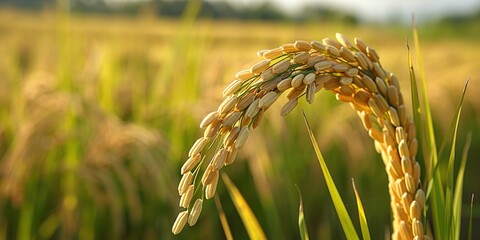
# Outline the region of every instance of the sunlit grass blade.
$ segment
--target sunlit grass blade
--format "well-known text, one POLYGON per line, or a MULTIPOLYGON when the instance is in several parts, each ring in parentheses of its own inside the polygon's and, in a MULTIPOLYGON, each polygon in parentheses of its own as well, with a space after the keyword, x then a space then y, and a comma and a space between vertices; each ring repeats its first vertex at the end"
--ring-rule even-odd
MULTIPOLYGON (((462 201, 463 184, 468 152, 471 144, 471 134, 468 134, 467 141, 464 147, 462 155, 461 164, 459 169, 457 175, 455 186, 455 190, 453 198, 453 222, 452 226, 453 236, 454 238, 451 239, 459 239, 460 235, 461 227, 462 201)), ((470 223, 471 225, 471 218, 470 223)))
POLYGON ((260 240, 261 239, 267 239, 258 221, 253 213, 251 209, 241 194, 236 187, 231 181, 227 175, 222 174, 222 178, 225 183, 226 187, 235 206, 239 214, 246 229, 250 239, 260 240))
POLYGON ((472 224, 473 214, 474 198, 474 194, 472 194, 470 206, 470 214, 469 219, 468 234, 468 238, 466 239, 471 240, 472 238, 472 224))
MULTIPOLYGON (((433 219, 434 230, 436 237, 445 236, 444 231, 446 230, 444 215, 445 217, 445 209, 444 192, 440 173, 437 168, 438 166, 438 160, 437 149, 434 132, 432 118, 426 90, 426 81, 424 73, 419 41, 417 30, 414 21, 413 29, 414 47, 417 58, 418 69, 420 77, 419 81, 416 79, 413 65, 410 54, 409 59, 410 76, 412 88, 412 95, 414 106, 414 118, 416 122, 420 127, 420 131, 416 131, 420 134, 424 160, 425 164, 427 167, 427 181, 428 183, 426 197, 428 203, 431 203, 431 207, 433 219)), ((426 206, 425 211, 428 210, 426 206)))
POLYGON ((305 219, 304 217, 303 202, 302 198, 301 193, 297 186, 296 185, 299 196, 299 214, 298 221, 300 236, 302 240, 309 240, 308 230, 307 229, 305 219))
POLYGON ((364 240, 369 240, 371 239, 369 231, 369 229, 367 221, 366 216, 361 199, 355 185, 354 179, 352 177, 352 184, 356 199, 358 210, 360 226, 361 226, 362 236, 364 240))
POLYGON ((225 238, 228 240, 233 240, 233 236, 227 219, 220 201, 217 195, 214 198, 216 207, 217 207, 218 212, 221 223, 225 234, 225 238))
POLYGON ((307 130, 309 135, 317 157, 322 171, 333 203, 338 216, 347 239, 359 239, 358 235, 355 229, 351 219, 346 209, 342 199, 329 172, 328 168, 322 155, 313 133, 304 113, 303 112, 303 116, 307 130))
MULTIPOLYGON (((454 188, 454 184, 455 152, 456 142, 459 123, 460 117, 461 115, 463 102, 466 91, 468 84, 468 80, 466 83, 454 117, 452 121, 453 131, 452 140, 447 172, 446 191, 446 197, 445 202, 446 206, 445 213, 445 220, 449 222, 445 223, 449 226, 447 236, 451 239, 458 239, 459 235, 460 228, 461 206, 461 195, 463 187, 463 180, 464 170, 466 162, 466 155, 462 161, 461 166, 458 173, 455 189, 454 188)), ((464 146, 468 150, 468 144, 464 146)))

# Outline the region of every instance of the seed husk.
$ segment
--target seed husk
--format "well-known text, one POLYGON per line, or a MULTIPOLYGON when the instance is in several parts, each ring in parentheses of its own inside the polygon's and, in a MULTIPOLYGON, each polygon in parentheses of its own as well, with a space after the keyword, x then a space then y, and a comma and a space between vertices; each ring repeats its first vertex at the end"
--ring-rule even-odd
POLYGON ((307 61, 306 65, 309 67, 313 66, 317 63, 325 60, 326 59, 324 55, 313 55, 315 56, 310 56, 307 61))
POLYGON ((242 114, 242 112, 238 111, 233 111, 229 113, 225 116, 225 117, 223 121, 223 126, 228 127, 230 127, 234 125, 240 118, 242 114))
POLYGON ((348 62, 353 63, 351 62, 355 62, 355 57, 351 51, 343 47, 341 47, 340 50, 340 56, 348 62))
POLYGON ((196 199, 196 200, 194 203, 188 218, 188 222, 190 226, 191 226, 195 225, 198 220, 199 217, 202 210, 203 202, 203 200, 199 198, 200 199, 196 199))
MULTIPOLYGON (((412 220, 415 219, 420 219, 421 217, 421 212, 419 204, 414 200, 413 200, 410 206, 410 216, 412 220)), ((422 235, 423 237, 423 234, 422 235)))
POLYGON ((326 50, 326 48, 324 44, 317 41, 312 41, 311 44, 312 48, 318 51, 319 52, 325 52, 326 50))
POLYGON ((328 45, 327 47, 326 45, 326 52, 330 55, 334 57, 340 57, 340 53, 338 49, 339 48, 337 48, 333 46, 328 45))
POLYGON ((211 124, 219 115, 218 111, 214 111, 212 112, 211 112, 205 116, 200 125, 200 128, 204 128, 211 124))
POLYGON ((295 76, 294 76, 291 82, 293 88, 298 88, 303 82, 303 80, 305 76, 304 74, 299 74, 295 76))
POLYGON ((238 79, 234 80, 224 89, 223 93, 223 97, 225 97, 234 93, 239 90, 242 86, 242 83, 245 81, 237 80, 238 79))
POLYGON ((186 191, 181 195, 180 203, 179 206, 184 208, 188 208, 188 207, 193 196, 194 190, 194 185, 189 185, 191 186, 188 186, 186 191))
POLYGON ((302 40, 298 40, 294 43, 294 47, 299 51, 308 51, 312 48, 309 42, 302 40))
POLYGON ((314 100, 314 96, 316 91, 315 86, 315 85, 313 82, 307 85, 306 95, 306 98, 307 102, 311 104, 314 100))
POLYGON ((217 134, 222 126, 223 120, 219 119, 215 119, 205 130, 204 133, 204 137, 208 139, 211 138, 217 134))
POLYGON ((367 46, 361 39, 357 38, 355 38, 354 41, 355 44, 359 50, 365 53, 367 53, 366 49, 367 47, 367 46))
POLYGON ((181 169, 181 173, 182 175, 190 171, 200 162, 201 158, 201 157, 200 153, 197 153, 196 155, 189 158, 187 160, 184 164, 181 169))
POLYGON ((284 91, 292 87, 292 78, 290 77, 285 79, 284 79, 277 84, 277 88, 278 90, 283 92, 284 91))
POLYGON ((254 101, 255 97, 255 92, 250 92, 240 99, 236 105, 236 109, 239 111, 243 111, 245 109, 249 106, 250 106, 253 101, 254 101))
POLYGON ((208 139, 204 137, 201 137, 195 142, 189 152, 188 156, 191 157, 196 155, 202 151, 208 141, 208 139))
POLYGON ((235 160, 236 156, 238 150, 235 148, 233 147, 235 146, 231 146, 227 148, 228 152, 228 155, 226 160, 225 161, 225 166, 232 164, 235 160))
POLYGON ((315 64, 314 67, 317 71, 323 71, 328 69, 334 64, 331 61, 327 60, 323 61, 322 61, 315 64))
POLYGON ((372 79, 369 76, 365 75, 361 78, 362 84, 367 88, 369 92, 373 94, 373 93, 377 93, 378 90, 376 85, 372 79))
POLYGON ((387 78, 386 77, 386 74, 384 69, 382 68, 378 62, 374 62, 373 65, 373 70, 376 75, 383 79, 387 78))
POLYGON ((303 84, 308 85, 314 82, 316 77, 315 73, 310 73, 306 75, 303 79, 303 84))
POLYGON ((257 63, 250 68, 251 73, 255 74, 259 74, 269 67, 270 65, 271 60, 269 59, 265 59, 257 63))
POLYGON ((184 211, 179 213, 176 219, 172 228, 172 232, 174 235, 178 235, 182 230, 186 224, 188 219, 188 211, 186 210, 184 211))
POLYGON ((308 52, 301 52, 297 54, 293 57, 293 62, 298 64, 302 64, 308 61, 308 60, 310 56, 308 52))
POLYGON ((226 159, 228 155, 228 151, 224 148, 219 149, 213 158, 212 161, 212 165, 214 166, 214 170, 217 171, 221 169, 224 165, 226 159))
POLYGON ((267 108, 270 106, 278 99, 279 95, 279 94, 273 91, 266 93, 259 101, 258 106, 260 108, 267 108))
POLYGON ((192 183, 193 177, 193 173, 190 171, 183 175, 179 183, 178 189, 179 195, 182 195, 192 183))
POLYGON ((287 70, 290 66, 291 65, 290 60, 291 59, 286 59, 276 64, 272 67, 272 71, 274 74, 278 74, 283 72, 287 70))
POLYGON ((295 46, 293 43, 282 44, 282 49, 283 53, 293 53, 299 51, 295 46))
POLYGON ((207 185, 206 186, 205 191, 205 195, 206 199, 211 199, 215 194, 218 183, 219 175, 217 171, 212 181, 207 185))
POLYGON ((383 96, 387 97, 388 93, 388 89, 386 84, 384 80, 378 77, 376 77, 375 80, 376 84, 378 88, 378 89, 383 96))
POLYGON ((413 176, 411 174, 407 173, 406 175, 405 173, 405 182, 407 191, 412 194, 415 193, 416 187, 416 186, 413 176))
POLYGON ((255 76, 253 75, 255 74, 251 73, 250 69, 245 69, 243 70, 242 70, 236 73, 235 78, 241 81, 244 81, 249 79, 255 76))
POLYGON ((359 71, 358 68, 350 68, 346 70, 345 73, 346 76, 354 77, 354 76, 358 75, 359 71))
POLYGON ((338 42, 344 47, 348 49, 352 48, 353 47, 349 40, 342 34, 340 33, 336 33, 336 35, 335 35, 338 42))
POLYGON ((260 110, 256 116, 253 120, 252 127, 254 129, 258 127, 263 117, 264 113, 266 109, 267 108, 264 108, 260 109, 260 110))
POLYGON ((282 107, 280 115, 282 116, 286 116, 288 114, 297 106, 298 102, 298 98, 297 98, 289 100, 283 107, 282 107))
POLYGON ((235 142, 235 148, 237 149, 241 148, 245 144, 246 140, 247 139, 249 134, 249 130, 248 126, 244 126, 240 131, 239 135, 236 141, 235 142))
POLYGON ((353 78, 352 77, 344 76, 340 78, 340 83, 342 86, 346 86, 351 84, 353 82, 353 78))
POLYGON ((274 59, 282 55, 283 55, 283 49, 281 47, 277 47, 279 48, 276 48, 266 51, 263 55, 264 58, 269 59, 274 59))
POLYGON ((374 62, 379 62, 379 58, 380 59, 378 54, 377 53, 374 49, 370 47, 366 47, 366 53, 369 58, 374 62))
POLYGON ((218 171, 215 171, 214 166, 211 164, 209 164, 205 170, 205 171, 202 177, 202 181, 201 181, 203 186, 205 186, 211 182, 212 181, 215 174, 216 173, 218 173, 218 171))
POLYGON ((235 105, 238 101, 238 97, 234 95, 230 95, 222 102, 218 108, 218 110, 219 114, 223 114, 231 110, 235 105))
POLYGON ((267 68, 267 69, 263 71, 260 75, 260 76, 263 81, 267 81, 271 79, 275 76, 275 74, 272 69, 273 68, 267 68))
POLYGON ((227 134, 224 141, 224 145, 228 147, 228 146, 232 146, 234 142, 237 138, 240 131, 240 127, 237 126, 235 127, 227 133, 227 134))
POLYGON ((328 48, 328 46, 329 46, 339 49, 341 46, 341 44, 337 41, 335 39, 329 38, 327 37, 322 40, 323 44, 328 48))

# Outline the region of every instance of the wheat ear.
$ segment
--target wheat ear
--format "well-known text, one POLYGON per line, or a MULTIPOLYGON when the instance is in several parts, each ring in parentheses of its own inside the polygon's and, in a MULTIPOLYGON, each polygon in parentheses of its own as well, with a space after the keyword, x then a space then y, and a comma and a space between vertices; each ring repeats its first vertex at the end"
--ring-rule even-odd
POLYGON ((204 198, 209 199, 214 196, 221 168, 234 162, 236 153, 244 144, 251 130, 258 126, 266 110, 285 92, 288 101, 283 107, 280 114, 284 116, 291 112, 297 105, 300 97, 304 96, 309 103, 313 102, 315 93, 323 89, 333 92, 338 100, 348 103, 357 111, 365 129, 373 140, 377 151, 381 154, 388 176, 393 218, 393 228, 392 239, 427 239, 422 222, 422 210, 425 206, 425 193, 420 186, 420 166, 415 158, 418 147, 414 123, 408 116, 397 77, 384 69, 380 63, 378 53, 359 39, 355 37, 353 44, 338 32, 335 39, 326 38, 321 42, 315 41, 309 42, 301 40, 272 49, 259 51, 258 55, 263 59, 249 69, 238 72, 231 84, 226 87, 223 93, 225 98, 216 111, 207 114, 199 126, 204 129, 204 135, 195 142, 188 155, 188 159, 181 169, 182 178, 178 190, 181 197, 180 206, 187 209, 179 214, 171 232, 178 234, 187 222, 187 212, 190 225, 195 224, 201 211, 201 207, 204 198), (194 204, 190 203, 197 189, 203 189, 194 204), (207 151, 217 145, 215 154, 207 159, 207 151), (203 175, 199 182, 196 177, 203 169, 203 175), (206 159, 209 164, 201 168, 206 159))

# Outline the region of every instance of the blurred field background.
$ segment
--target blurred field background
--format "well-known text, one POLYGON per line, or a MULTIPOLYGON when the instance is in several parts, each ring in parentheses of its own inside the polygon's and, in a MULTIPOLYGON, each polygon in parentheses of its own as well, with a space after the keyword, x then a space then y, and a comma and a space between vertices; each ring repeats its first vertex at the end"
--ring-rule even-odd
MULTIPOLYGON (((181 166, 186 159, 189 148, 201 133, 198 125, 205 114, 216 108, 221 101, 221 92, 239 70, 249 67, 259 60, 255 52, 299 39, 320 40, 340 32, 351 39, 358 37, 377 50, 384 67, 399 75, 406 99, 410 102, 406 42, 411 40, 411 27, 395 22, 378 24, 361 22, 350 16, 328 11, 302 19, 276 18, 264 13, 247 19, 217 19, 214 14, 205 14, 205 5, 195 0, 184 4, 170 17, 159 17, 150 4, 130 9, 126 13, 71 11, 60 0, 48 6, 33 10, 18 9, 8 5, 0 5, 0 239, 172 239, 171 228, 179 209, 177 188, 181 166)), ((303 109, 312 124, 327 163, 351 214, 356 219, 356 207, 351 182, 354 178, 365 208, 373 239, 388 238, 390 217, 386 174, 381 160, 355 114, 348 105, 337 102, 332 94, 320 93, 313 106, 303 103, 286 118, 279 117, 281 104, 273 105, 260 127, 254 131, 234 164, 224 169, 250 205, 269 239, 299 239, 297 220, 299 199, 295 184, 301 190, 308 230, 312 239, 340 239, 344 238, 301 116, 303 109)), ((462 237, 466 237, 471 195, 477 193, 473 211, 474 240, 480 237, 480 205, 477 197, 480 192, 480 96, 478 92, 480 88, 480 14, 468 16, 455 16, 418 24, 427 84, 439 143, 447 130, 465 82, 470 79, 458 136, 457 155, 461 154, 468 133, 472 133, 472 145, 465 175, 463 229, 462 237)), ((206 201, 198 223, 192 228, 186 227, 177 239, 225 239, 214 201, 206 201)), ((235 239, 246 239, 248 235, 222 183, 217 191, 235 239)))

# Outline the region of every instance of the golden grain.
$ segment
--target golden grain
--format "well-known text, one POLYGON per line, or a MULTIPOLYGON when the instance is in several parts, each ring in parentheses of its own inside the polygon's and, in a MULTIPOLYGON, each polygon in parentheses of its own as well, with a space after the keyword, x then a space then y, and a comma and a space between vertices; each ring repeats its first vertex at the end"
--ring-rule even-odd
POLYGON ((411 194, 415 193, 416 187, 416 185, 414 179, 412 175, 408 173, 406 173, 405 176, 405 184, 408 192, 411 194))
POLYGON ((275 76, 275 74, 272 69, 273 68, 269 68, 265 70, 260 74, 260 76, 263 81, 267 81, 271 79, 275 76))
POLYGON ((358 49, 363 52, 366 53, 366 50, 367 46, 362 40, 358 38, 354 38, 354 42, 358 49))
POLYGON ((236 141, 235 142, 235 148, 237 149, 241 148, 245 144, 246 140, 247 139, 249 134, 249 130, 248 126, 244 126, 240 131, 239 135, 236 141))
POLYGON ((338 49, 339 48, 337 48, 333 46, 328 45, 327 47, 326 45, 326 52, 330 55, 336 57, 340 57, 340 53, 338 49))
POLYGON ((306 75, 303 79, 303 84, 308 85, 314 82, 316 78, 316 77, 315 73, 310 73, 306 75))
POLYGON ((302 85, 303 81, 303 80, 305 76, 304 74, 299 74, 295 76, 294 76, 291 82, 293 88, 297 88, 302 85))
POLYGON ((426 203, 425 197, 425 193, 422 189, 418 189, 416 192, 415 196, 415 200, 419 205, 421 210, 422 209, 425 207, 425 201, 426 203))
POLYGON ((228 147, 228 146, 232 146, 234 142, 237 138, 240 131, 240 127, 237 126, 228 132, 224 140, 224 145, 228 147))
POLYGON ((299 51, 295 46, 296 45, 292 43, 282 44, 282 49, 283 53, 291 53, 299 51))
POLYGON ((237 80, 244 81, 249 79, 255 76, 253 75, 255 74, 251 73, 250 69, 245 69, 243 70, 242 70, 236 73, 235 77, 237 80))
POLYGON ((345 73, 346 76, 354 77, 358 75, 359 71, 358 68, 350 68, 346 70, 345 73))
POLYGON ((291 64, 290 59, 287 59, 275 64, 272 68, 272 72, 275 74, 277 74, 281 73, 285 71, 289 68, 291 64))
POLYGON ((223 126, 228 127, 230 127, 234 125, 240 118, 242 114, 242 112, 238 111, 233 111, 229 113, 225 116, 225 117, 223 121, 223 126))
POLYGON ((258 106, 260 99, 255 99, 250 105, 247 109, 245 113, 245 116, 252 119, 257 114, 260 109, 258 106))
POLYGON ((333 71, 338 73, 342 73, 349 69, 349 66, 346 65, 342 63, 335 63, 337 64, 333 64, 332 69, 333 71))
POLYGON ((352 63, 356 61, 355 58, 354 54, 349 50, 343 47, 341 47, 339 51, 340 52, 340 56, 345 60, 348 62, 352 63))
POLYGON ((424 239, 424 235, 423 224, 417 219, 420 219, 420 217, 415 219, 412 222, 412 231, 414 236, 419 240, 423 240, 424 239))
POLYGON ((230 146, 226 149, 228 150, 228 155, 226 160, 225 161, 225 166, 232 164, 235 160, 237 152, 237 149, 234 148, 234 146, 230 146))
MULTIPOLYGON (((322 41, 322 42, 326 47, 327 49, 330 45, 330 47, 333 47, 337 49, 340 49, 341 45, 339 42, 334 39, 330 38, 324 38, 322 41)), ((328 53, 328 50, 327 51, 328 53)))
POLYGON ((290 77, 285 79, 284 79, 277 84, 277 89, 282 92, 292 87, 292 78, 290 77))
POLYGON ((204 137, 207 139, 214 137, 219 131, 222 126, 223 120, 221 119, 216 119, 205 129, 204 133, 204 137))
POLYGON ((323 71, 328 69, 334 64, 331 61, 327 60, 323 61, 322 61, 315 64, 314 67, 317 71, 323 71))
POLYGON ((225 97, 234 93, 239 90, 242 86, 242 83, 245 81, 238 80, 234 80, 224 89, 223 93, 223 97, 225 97))
POLYGON ((412 220, 419 219, 421 218, 421 212, 419 204, 414 200, 411 204, 410 207, 410 216, 412 220))
POLYGON ((218 183, 219 177, 219 175, 218 170, 214 176, 213 180, 207 185, 206 184, 205 191, 205 195, 206 199, 211 199, 215 194, 218 183))
POLYGON ((382 113, 382 115, 388 112, 390 109, 388 104, 382 95, 379 94, 375 94, 374 97, 376 103, 382 113))
POLYGON ((283 55, 283 51, 281 47, 277 47, 279 48, 276 48, 266 51, 263 55, 264 58, 267 59, 274 59, 282 55, 283 55))
POLYGON ((352 77, 344 76, 339 78, 341 79, 339 80, 341 85, 343 86, 347 86, 351 84, 353 82, 353 78, 352 77))
POLYGON ((294 47, 299 51, 308 51, 312 48, 309 42, 302 40, 298 40, 294 43, 294 47))
POLYGON ((311 67, 315 65, 317 63, 325 60, 326 59, 324 55, 312 55, 314 56, 310 56, 307 61, 306 65, 307 67, 311 67))
POLYGON ((258 106, 260 108, 267 108, 270 106, 278 99, 279 95, 279 94, 273 91, 266 93, 259 101, 258 106))
POLYGON ((368 105, 373 113, 374 114, 379 118, 381 118, 383 114, 383 113, 378 106, 375 100, 375 98, 370 98, 368 102, 368 105))
POLYGON ((205 186, 211 182, 212 181, 216 171, 214 170, 214 166, 211 164, 209 164, 205 170, 201 180, 203 186, 205 186))
POLYGON ((174 235, 178 235, 182 230, 183 229, 187 222, 188 216, 188 211, 186 210, 184 211, 179 213, 174 223, 172 228, 172 232, 174 235))
POLYGON ((307 52, 301 52, 297 54, 292 58, 294 59, 292 59, 294 63, 299 64, 303 64, 308 61, 308 60, 310 56, 311 55, 307 52))
POLYGON ((282 107, 280 115, 282 116, 286 116, 287 115, 296 107, 298 103, 298 99, 296 97, 295 99, 291 99, 282 107))
POLYGON ((308 103, 312 104, 314 100, 314 96, 316 91, 316 87, 314 83, 313 82, 307 85, 306 95, 306 99, 308 103))
POLYGON ((258 127, 261 121, 266 110, 266 108, 262 108, 253 120, 252 127, 252 129, 254 129, 258 127))
POLYGON ((221 114, 223 114, 231 110, 235 105, 238 101, 238 97, 234 95, 230 95, 222 102, 218 108, 218 112, 221 114))
POLYGON ((182 195, 192 183, 193 177, 193 173, 190 171, 183 175, 178 186, 178 191, 179 195, 182 195))
POLYGON ((263 82, 260 86, 260 91, 268 92, 269 91, 275 90, 277 87, 278 83, 282 81, 282 78, 278 77, 273 79, 272 79, 266 82, 263 82))
POLYGON ((247 108, 247 107, 251 105, 255 98, 255 92, 250 92, 244 96, 240 99, 236 105, 236 109, 240 111, 242 111, 247 108))
POLYGON ((201 157, 200 153, 197 153, 197 154, 193 156, 188 159, 187 160, 183 165, 181 169, 181 173, 182 175, 190 171, 200 162, 201 158, 201 157))
POLYGON ((188 189, 181 195, 181 197, 180 201, 179 206, 184 208, 188 208, 188 207, 193 196, 194 190, 194 185, 190 185, 186 188, 188 189))
POLYGON ((201 199, 196 199, 196 201, 194 203, 188 218, 188 222, 190 226, 191 226, 195 225, 199 217, 202 210, 203 202, 203 200, 201 199))
POLYGON ((224 165, 226 159, 228 155, 228 151, 224 148, 219 149, 213 158, 212 161, 212 165, 214 166, 214 170, 217 171, 221 169, 224 165))
POLYGON ((317 41, 312 41, 311 44, 312 48, 316 50, 317 51, 322 53, 326 51, 326 46, 324 44, 317 41))
POLYGON ((338 42, 344 47, 348 49, 352 48, 353 46, 350 42, 344 35, 340 33, 336 33, 336 35, 335 35, 338 42))
POLYGON ((374 62, 379 62, 379 58, 380 59, 378 54, 377 53, 374 49, 370 47, 366 47, 366 53, 369 58, 374 62))
POLYGON ((388 95, 388 89, 386 84, 384 80, 378 77, 376 77, 375 80, 377 87, 381 94, 385 97, 389 96, 388 95))
POLYGON ((208 139, 204 137, 201 137, 194 143, 189 152, 188 156, 191 157, 196 155, 202 151, 208 141, 208 139))
POLYGON ((347 85, 345 86, 341 86, 340 88, 340 92, 345 95, 352 96, 355 92, 355 91, 351 85, 347 85))
POLYGON ((325 82, 324 86, 323 86, 325 90, 332 90, 337 88, 341 86, 340 79, 341 78, 336 77, 332 77, 326 82, 325 82))
POLYGON ((384 79, 386 78, 386 74, 385 72, 378 62, 374 62, 373 65, 373 70, 376 75, 381 78, 384 79))
POLYGON ((410 156, 407 144, 405 140, 406 139, 402 139, 399 144, 398 147, 399 155, 402 157, 408 157, 410 156))
POLYGON ((270 66, 271 59, 265 59, 257 63, 250 68, 250 72, 254 74, 259 74, 270 66))
POLYGON ((371 94, 379 92, 378 91, 377 87, 375 83, 369 76, 365 75, 363 76, 362 76, 361 80, 363 84, 371 94))
POLYGON ((388 113, 389 115, 390 122, 391 122, 393 126, 397 127, 400 126, 400 122, 398 114, 395 108, 390 106, 389 109, 388 113))

